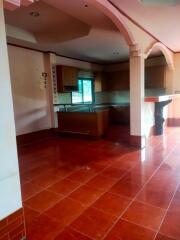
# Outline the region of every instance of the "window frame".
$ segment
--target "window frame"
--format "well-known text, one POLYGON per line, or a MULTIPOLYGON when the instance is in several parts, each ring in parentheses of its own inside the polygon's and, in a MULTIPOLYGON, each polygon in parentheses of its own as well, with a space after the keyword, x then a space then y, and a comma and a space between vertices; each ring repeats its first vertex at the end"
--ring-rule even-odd
MULTIPOLYGON (((86 105, 90 104, 93 104, 95 99, 94 83, 94 78, 85 78, 81 77, 77 79, 79 80, 77 81, 82 81, 82 90, 81 88, 82 94, 82 102, 78 103, 73 103, 73 95, 72 97, 74 91, 71 92, 71 102, 73 105, 84 104, 88 104, 86 105), (88 80, 91 82, 92 96, 92 102, 85 102, 84 99, 83 83, 83 81, 85 81, 88 80)), ((79 93, 79 88, 78 91, 79 93)))

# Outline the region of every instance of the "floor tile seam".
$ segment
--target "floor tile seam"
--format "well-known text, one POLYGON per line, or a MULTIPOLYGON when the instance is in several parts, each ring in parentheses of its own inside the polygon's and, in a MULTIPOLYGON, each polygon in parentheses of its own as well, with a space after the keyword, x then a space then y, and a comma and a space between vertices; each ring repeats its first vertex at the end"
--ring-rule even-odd
MULTIPOLYGON (((67 195, 63 195, 63 194, 61 195, 56 193, 56 194, 61 196, 63 197, 59 200, 61 201, 63 200, 71 194, 83 186, 86 186, 92 189, 95 189, 93 188, 88 186, 87 183, 95 177, 99 175, 100 174, 102 173, 100 172, 99 172, 91 178, 81 184, 79 185, 81 186, 79 186, 68 194, 67 195)), ((35 194, 31 197, 24 201, 22 201, 26 204, 25 202, 33 197, 34 197, 38 194, 44 191, 49 191, 55 193, 54 191, 49 190, 50 187, 62 180, 66 179, 73 182, 73 180, 69 179, 67 178, 69 177, 64 177, 66 178, 61 179, 56 182, 55 182, 51 185, 49 185, 46 187, 42 189, 41 190, 41 191, 35 194)), ((123 174, 120 179, 116 180, 110 188, 114 185, 121 179, 125 176, 123 174)), ((107 191, 103 192, 101 196, 110 190, 108 189, 107 191)), ((107 177, 106 177, 108 179, 112 179, 107 177)), ((127 171, 128 172, 131 170, 127 171)), ((127 174, 126 172, 125 174, 127 174)))
MULTIPOLYGON (((171 240, 179 240, 177 239, 176 239, 171 236, 163 234, 159 232, 158 233, 157 235, 159 234, 165 237, 171 238, 169 239, 171 240)), ((157 237, 158 236, 156 236, 156 237, 157 237)), ((153 238, 153 240, 154 240, 154 239, 153 238)))
POLYGON ((88 234, 83 233, 79 230, 72 226, 68 226, 69 228, 85 236, 86 237, 90 238, 90 240, 98 240, 94 238, 87 235, 88 234))
MULTIPOLYGON (((72 181, 74 180, 68 179, 69 174, 67 177, 67 175, 65 176, 61 177, 63 178, 60 177, 55 181, 54 182, 49 184, 45 187, 43 187, 40 185, 36 183, 32 183, 32 181, 36 180, 34 179, 29 182, 30 183, 31 183, 39 187, 40 187, 44 188, 42 189, 45 190, 54 185, 55 184, 59 183, 58 182, 63 180, 67 178, 68 180, 72 181)), ((72 174, 71 172, 70 175, 72 174)))
POLYGON ((123 217, 121 217, 121 220, 125 221, 129 223, 133 224, 142 228, 147 229, 154 232, 155 233, 157 233, 158 230, 156 230, 150 227, 148 227, 139 223, 136 223, 123 217))
MULTIPOLYGON (((74 221, 82 215, 86 210, 86 208, 83 208, 82 212, 81 210, 80 213, 76 214, 72 215, 74 216, 70 215, 73 217, 74 217, 70 222, 70 223, 64 225, 66 226, 63 226, 64 228, 71 225, 74 221)), ((40 215, 43 215, 55 221, 55 222, 59 222, 57 223, 62 224, 61 219, 60 220, 55 217, 50 216, 46 213, 44 212, 40 215)))
POLYGON ((137 193, 125 209, 121 214, 115 223, 109 230, 107 234, 103 239, 108 235, 113 228, 121 218, 127 210, 132 204, 136 199, 138 195, 147 184, 152 178, 154 175, 158 170, 162 164, 169 155, 175 148, 177 146, 174 146, 174 148, 169 153, 163 161, 156 170, 147 183, 142 186, 142 187, 137 193))
MULTIPOLYGON (((153 173, 146 183, 142 185, 142 187, 140 191, 135 195, 137 195, 141 192, 142 192, 142 191, 152 179, 156 174, 160 168, 164 163, 169 156, 174 150, 176 146, 173 147, 173 148, 166 156, 159 166, 158 168, 157 166, 157 168, 153 173)), ((135 196, 136 199, 137 196, 135 196)))
MULTIPOLYGON (((35 180, 39 177, 43 176, 44 174, 45 173, 41 173, 41 174, 38 175, 40 176, 36 176, 31 179, 32 180, 27 180, 23 185, 27 183, 30 183, 35 180)), ((67 177, 71 175, 73 173, 71 172, 69 173, 61 178, 61 176, 58 180, 58 181, 62 179, 62 180, 67 177)), ((50 168, 49 171, 48 169, 46 173, 53 176, 57 176, 57 174, 48 173, 52 170, 50 168)), ((75 171, 75 172, 83 168, 82 166, 81 168, 75 171)))
POLYGON ((34 197, 38 194, 44 191, 44 189, 42 189, 38 191, 27 198, 22 200, 23 204, 24 203, 30 199, 34 197))
POLYGON ((35 211, 40 213, 41 214, 42 214, 47 211, 53 207, 57 204, 59 203, 57 202, 62 202, 60 201, 64 199, 57 199, 54 203, 50 204, 47 208, 43 209, 43 211, 38 212, 40 211, 32 207, 28 204, 26 203, 25 205, 29 208, 30 208, 35 211))
POLYGON ((160 210, 166 211, 166 208, 163 208, 149 203, 147 203, 137 199, 138 200, 136 200, 133 202, 138 202, 142 204, 147 205, 147 206, 156 208, 160 210))
MULTIPOLYGON (((166 217, 169 210, 172 202, 176 193, 178 188, 179 188, 180 184, 176 187, 176 188, 175 192, 174 192, 172 197, 167 208, 164 216, 162 220, 158 229, 159 234, 160 232, 160 230, 166 217)), ((152 239, 155 240, 155 239, 156 238, 152 239)))

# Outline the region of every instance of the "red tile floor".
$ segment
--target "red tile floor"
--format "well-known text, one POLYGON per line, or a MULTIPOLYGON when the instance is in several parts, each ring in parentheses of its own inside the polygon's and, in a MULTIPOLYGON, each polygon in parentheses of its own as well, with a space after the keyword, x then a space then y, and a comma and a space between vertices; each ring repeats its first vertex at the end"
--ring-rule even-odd
POLYGON ((180 129, 174 128, 172 129, 167 129, 164 137, 158 136, 149 138, 146 149, 140 150, 128 147, 122 144, 116 144, 107 140, 86 140, 62 138, 55 138, 19 148, 20 169, 22 190, 27 231, 27 239, 32 240, 128 240, 180 240, 180 129))

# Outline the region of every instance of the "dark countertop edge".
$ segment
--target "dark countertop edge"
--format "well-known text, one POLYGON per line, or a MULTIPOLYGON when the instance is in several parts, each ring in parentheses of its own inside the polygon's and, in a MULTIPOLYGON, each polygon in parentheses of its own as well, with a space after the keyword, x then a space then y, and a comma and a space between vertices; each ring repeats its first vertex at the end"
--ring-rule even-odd
POLYGON ((72 104, 67 103, 63 104, 52 104, 55 106, 64 106, 66 105, 70 106, 74 106, 72 107, 77 106, 77 107, 80 106, 85 106, 83 107, 87 106, 91 106, 89 105, 96 106, 130 106, 130 103, 109 103, 95 104, 72 104))

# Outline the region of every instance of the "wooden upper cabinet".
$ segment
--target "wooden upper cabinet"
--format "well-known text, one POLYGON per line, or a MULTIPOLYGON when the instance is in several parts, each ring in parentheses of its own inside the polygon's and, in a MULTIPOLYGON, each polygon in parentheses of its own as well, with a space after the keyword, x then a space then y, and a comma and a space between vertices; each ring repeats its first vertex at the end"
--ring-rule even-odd
POLYGON ((95 92, 100 92, 105 90, 106 80, 106 73, 102 72, 95 72, 94 86, 95 92))
POLYGON ((57 80, 57 88, 58 92, 68 91, 66 90, 70 87, 77 87, 78 83, 78 69, 74 67, 58 65, 56 66, 57 80))

